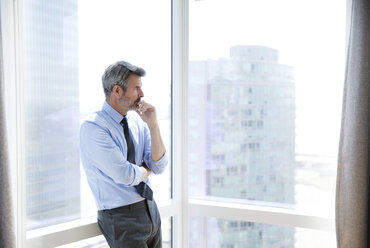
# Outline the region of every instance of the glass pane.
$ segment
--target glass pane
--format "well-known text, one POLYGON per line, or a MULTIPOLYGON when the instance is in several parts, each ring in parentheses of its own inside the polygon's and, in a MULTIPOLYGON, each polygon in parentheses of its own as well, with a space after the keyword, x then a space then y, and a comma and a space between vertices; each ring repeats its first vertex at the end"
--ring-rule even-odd
MULTIPOLYGON (((82 168, 80 164, 79 149, 79 123, 87 114, 101 109, 104 99, 101 77, 106 67, 119 60, 125 60, 142 67, 147 71, 147 76, 143 78, 143 89, 146 100, 156 106, 162 135, 168 152, 170 152, 171 56, 171 5, 169 1, 154 2, 149 0, 131 1, 90 1, 86 0, 74 1, 58 1, 24 0, 22 4, 22 46, 23 50, 22 81, 24 100, 24 139, 26 172, 27 228, 29 230, 96 214, 95 205, 82 168)), ((170 180, 170 164, 165 173, 159 176, 153 176, 154 196, 158 202, 169 199, 171 190, 170 180)))
POLYGON ((310 247, 321 248, 336 247, 336 240, 334 232, 322 231, 300 228, 288 227, 249 222, 243 222, 228 220, 214 218, 190 217, 190 228, 192 231, 189 237, 189 247, 225 248, 278 248, 282 247, 289 248, 306 248, 310 247))
POLYGON ((171 216, 170 218, 166 218, 162 219, 161 225, 162 227, 162 247, 165 248, 171 248, 172 246, 172 227, 173 219, 171 216))
POLYGON ((339 140, 339 135, 344 58, 345 1, 320 1, 266 0, 262 1, 242 0, 218 0, 216 1, 190 1, 189 46, 189 63, 188 136, 189 192, 191 197, 202 197, 209 196, 233 198, 248 201, 259 201, 281 203, 288 207, 302 207, 319 214, 334 216, 334 205, 337 149, 339 140), (327 18, 328 11, 331 17, 327 18))
MULTIPOLYGON (((101 77, 106 67, 115 62, 121 60, 127 61, 145 69, 146 75, 142 79, 144 95, 143 99, 156 107, 161 134, 167 150, 170 162, 171 160, 170 148, 171 132, 171 107, 171 1, 154 2, 149 0, 129 1, 118 1, 114 0, 104 1, 79 0, 79 28, 80 38, 79 42, 80 94, 80 115, 82 119, 91 112, 101 109, 104 100, 104 96, 101 84, 101 77), (91 59, 91 51, 97 59, 91 59), (151 11, 156 8, 156 12, 151 11)), ((157 203, 168 200, 171 196, 171 164, 169 163, 166 170, 163 174, 150 177, 151 182, 157 203)))
POLYGON ((78 6, 76 1, 37 1, 25 0, 22 5, 23 64, 23 76, 24 116, 26 183, 26 199, 27 229, 32 229, 79 218, 81 205, 80 200, 81 191, 80 180, 81 175, 78 143, 80 118, 79 113, 79 95, 78 40, 78 6))

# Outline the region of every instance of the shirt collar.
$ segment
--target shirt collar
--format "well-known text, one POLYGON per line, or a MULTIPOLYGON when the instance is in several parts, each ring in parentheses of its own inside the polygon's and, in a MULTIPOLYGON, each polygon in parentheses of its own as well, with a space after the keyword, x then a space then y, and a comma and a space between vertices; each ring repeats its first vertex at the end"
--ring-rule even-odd
POLYGON ((104 111, 115 121, 119 124, 120 124, 121 120, 122 122, 123 117, 120 113, 113 108, 105 101, 103 105, 103 111, 104 111))

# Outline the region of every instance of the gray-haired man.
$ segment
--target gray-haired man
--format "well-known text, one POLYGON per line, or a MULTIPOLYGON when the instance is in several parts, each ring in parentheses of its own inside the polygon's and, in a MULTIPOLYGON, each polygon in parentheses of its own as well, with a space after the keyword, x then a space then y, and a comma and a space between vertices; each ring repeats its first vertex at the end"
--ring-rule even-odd
POLYGON ((81 125, 80 132, 81 157, 90 187, 94 196, 98 211, 98 224, 110 247, 133 247, 137 248, 152 247, 161 247, 161 221, 157 206, 153 199, 149 179, 149 175, 162 173, 168 163, 168 159, 160 133, 154 106, 141 100, 143 96, 141 77, 145 75, 144 70, 127 62, 119 61, 107 68, 102 78, 103 86, 106 99, 101 110, 88 117, 81 125))

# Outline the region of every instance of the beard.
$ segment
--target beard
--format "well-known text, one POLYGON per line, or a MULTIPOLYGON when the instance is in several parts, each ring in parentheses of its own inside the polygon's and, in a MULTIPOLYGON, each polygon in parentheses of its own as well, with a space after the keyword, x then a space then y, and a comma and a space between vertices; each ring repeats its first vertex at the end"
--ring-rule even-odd
POLYGON ((130 102, 132 101, 128 98, 129 97, 123 96, 119 99, 120 104, 121 104, 127 108, 129 110, 137 110, 139 108, 139 104, 141 100, 141 97, 138 97, 134 102, 130 102))

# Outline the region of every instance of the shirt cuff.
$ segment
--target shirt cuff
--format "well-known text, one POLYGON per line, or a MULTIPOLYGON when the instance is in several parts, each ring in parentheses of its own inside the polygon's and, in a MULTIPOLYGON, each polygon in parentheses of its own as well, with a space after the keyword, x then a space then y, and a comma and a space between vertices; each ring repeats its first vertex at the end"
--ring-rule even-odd
POLYGON ((152 156, 149 156, 149 160, 147 164, 149 169, 155 174, 159 174, 163 172, 165 170, 166 166, 168 163, 168 158, 166 150, 165 152, 161 158, 157 161, 153 161, 151 157, 152 156))

